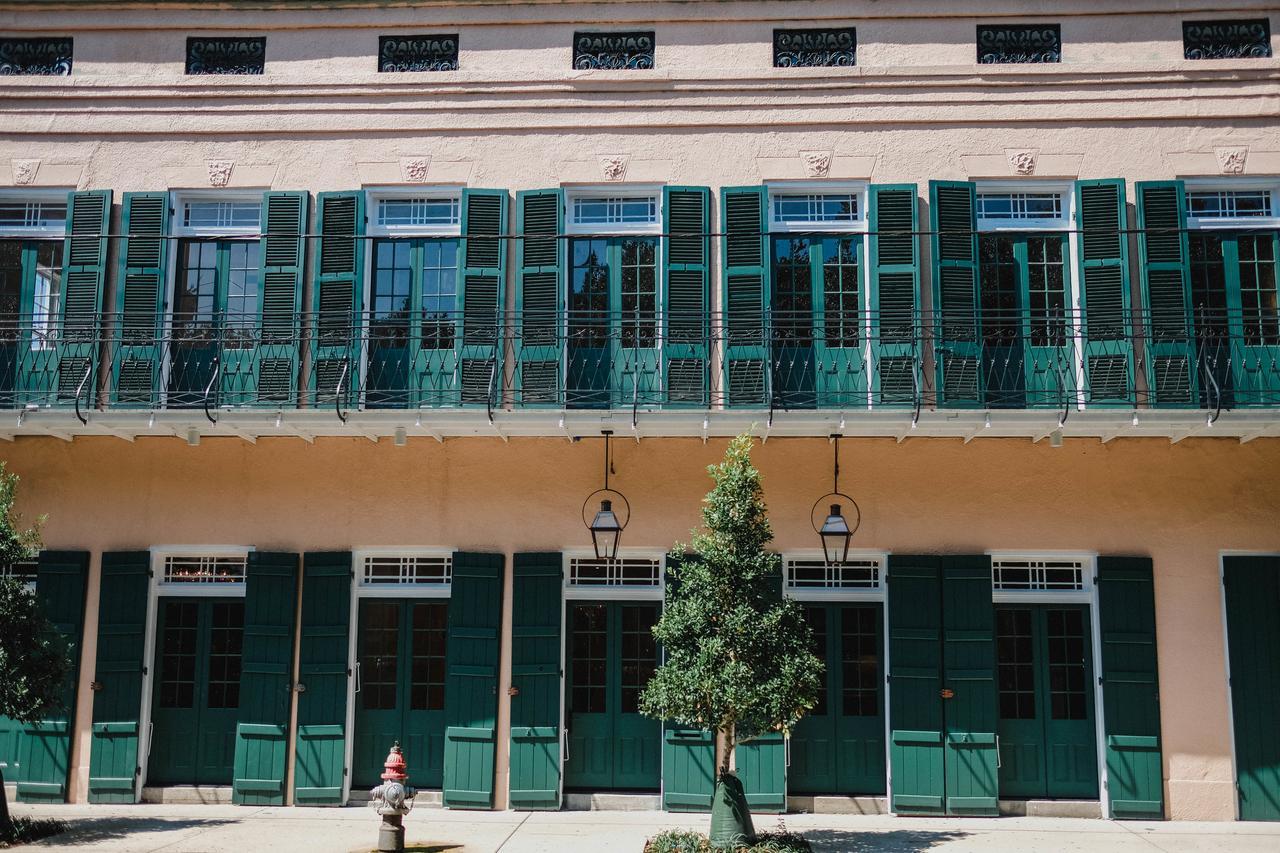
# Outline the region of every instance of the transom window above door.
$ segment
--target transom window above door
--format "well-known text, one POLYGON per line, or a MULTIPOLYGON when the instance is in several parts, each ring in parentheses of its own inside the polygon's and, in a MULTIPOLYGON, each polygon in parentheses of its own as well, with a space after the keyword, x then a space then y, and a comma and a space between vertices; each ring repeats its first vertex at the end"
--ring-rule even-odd
POLYGON ((358 576, 360 585, 367 587, 418 585, 447 586, 451 584, 452 570, 452 555, 448 553, 431 554, 423 553, 369 553, 361 556, 357 563, 358 576))
POLYGON ((56 198, 0 198, 0 232, 27 233, 45 233, 56 234, 60 236, 64 233, 67 213, 67 205, 65 193, 56 198))
POLYGON ((1280 186, 1255 186, 1235 188, 1221 187, 1189 187, 1186 193, 1187 216, 1190 226, 1217 227, 1238 224, 1249 227, 1280 225, 1280 186))
POLYGON ((1066 190, 1006 190, 1000 187, 979 188, 976 196, 977 204, 976 216, 980 229, 1015 228, 1067 228, 1069 224, 1069 198, 1066 190))
POLYGON ((232 200, 192 199, 182 201, 180 224, 183 229, 205 233, 257 234, 261 226, 262 200, 232 200))
POLYGON ((244 594, 249 550, 234 548, 180 548, 172 550, 152 551, 153 571, 157 579, 159 589, 163 594, 189 596, 238 596, 244 594))
POLYGON ((996 600, 1039 600, 1045 598, 1068 600, 1088 600, 1093 586, 1093 558, 1089 556, 1018 554, 992 556, 992 587, 996 600))
POLYGON ((460 234, 461 222, 461 190, 455 190, 444 193, 373 196, 375 211, 373 219, 374 230, 387 234, 440 235, 451 236, 460 234))
POLYGON ((659 557, 624 556, 614 559, 600 559, 593 556, 570 556, 567 560, 566 585, 570 587, 615 587, 659 589, 662 582, 663 559, 659 557))
POLYGON ((770 186, 769 191, 769 212, 770 230, 860 231, 865 229, 865 187, 860 185, 802 185, 798 186, 770 186))
POLYGON ((587 234, 659 233, 662 228, 661 193, 655 188, 637 188, 601 190, 595 189, 566 189, 566 220, 568 230, 574 233, 587 234))
POLYGON ((804 597, 804 593, 815 594, 835 594, 854 591, 878 591, 882 589, 883 572, 885 559, 883 555, 859 555, 851 554, 847 560, 835 565, 828 565, 821 556, 788 556, 784 558, 784 579, 786 591, 790 595, 804 597))

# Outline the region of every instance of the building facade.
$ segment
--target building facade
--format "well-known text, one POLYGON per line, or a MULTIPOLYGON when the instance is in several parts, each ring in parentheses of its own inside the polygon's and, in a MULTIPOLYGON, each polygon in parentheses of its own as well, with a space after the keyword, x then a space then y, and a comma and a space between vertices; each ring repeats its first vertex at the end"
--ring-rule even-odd
POLYGON ((1117 818, 1280 820, 1280 307, 1280 76, 1268 4, 1237 0, 1187 12, 1157 0, 1099 4, 872 2, 525 3, 55 2, 0 4, 0 437, 27 515, 47 514, 46 550, 26 571, 79 660, 65 716, 23 728, 0 720, 0 761, 20 800, 124 803, 188 793, 252 804, 339 805, 373 784, 390 742, 403 743, 413 781, 447 807, 541 809, 608 804, 611 793, 686 812, 709 807, 715 745, 710 736, 641 717, 637 697, 659 654, 648 628, 660 613, 674 545, 687 540, 727 437, 751 430, 782 563, 782 592, 803 601, 827 670, 822 701, 789 738, 767 734, 739 753, 738 766, 755 809, 864 809, 910 814, 1078 813, 1117 818), (617 558, 597 559, 587 527, 604 485, 626 524, 617 558), (814 526, 832 499, 859 525, 847 558, 826 561, 814 526))

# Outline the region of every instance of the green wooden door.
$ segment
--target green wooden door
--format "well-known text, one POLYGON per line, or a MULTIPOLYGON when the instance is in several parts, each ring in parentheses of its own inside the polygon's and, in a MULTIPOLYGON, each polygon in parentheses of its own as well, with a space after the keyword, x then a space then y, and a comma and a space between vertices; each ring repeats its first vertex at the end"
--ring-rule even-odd
POLYGON ((999 710, 999 792, 1003 798, 1048 798, 1097 799, 1098 781, 1092 662, 1088 607, 1068 605, 1007 605, 996 609, 999 710))
POLYGON ((943 712, 940 696, 941 684, 942 617, 939 557, 893 554, 888 560, 888 602, 887 613, 889 642, 891 809, 896 814, 944 815, 945 811, 944 793, 943 712))
POLYGON ((314 552, 304 555, 304 579, 302 597, 299 677, 304 689, 298 696, 296 758, 294 781, 295 801, 298 805, 340 805, 346 772, 346 713, 351 673, 348 664, 352 558, 350 552, 314 552))
POLYGON ((443 778, 445 675, 448 609, 447 600, 421 600, 364 599, 360 602, 357 641, 357 684, 352 784, 357 787, 370 787, 379 784, 385 758, 393 742, 399 742, 410 765, 415 786, 423 788, 440 788, 443 778))
POLYGON ((515 554, 513 599, 517 604, 513 613, 512 681, 509 800, 512 808, 554 810, 560 807, 561 755, 561 667, 562 555, 554 552, 515 554))
POLYGON ((1280 609, 1280 557, 1224 557, 1224 577, 1236 772, 1240 820, 1280 820, 1280 739, 1276 736, 1280 728, 1280 625, 1275 616, 1280 609))
POLYGON ((805 616, 814 633, 816 652, 827 664, 818 705, 798 725, 792 737, 788 790, 800 794, 884 794, 886 784, 883 703, 882 650, 882 606, 875 604, 832 604, 805 604, 805 616))
MULTIPOLYGON (((21 754, 23 746, 23 724, 5 716, 0 716, 0 772, 6 785, 16 784, 19 778, 21 765, 21 754)), ((22 580, 30 586, 36 586, 36 576, 32 566, 26 562, 17 566, 11 566, 3 576, 22 580)), ((0 255, 3 255, 4 247, 0 244, 0 255)))
POLYGON ((639 694, 657 666, 657 647, 651 631, 660 613, 659 603, 575 602, 568 605, 566 666, 567 680, 566 722, 568 749, 565 765, 565 788, 582 790, 656 790, 660 785, 661 724, 639 714, 639 694))
POLYGON ((943 642, 943 666, 946 803, 949 815, 997 815, 997 770, 994 618, 990 558, 986 556, 949 556, 942 560, 943 642))
POLYGON ((232 778, 236 726, 239 710, 245 609, 243 600, 216 598, 191 599, 166 597, 159 600, 156 633, 155 675, 147 779, 147 785, 230 785, 232 778))

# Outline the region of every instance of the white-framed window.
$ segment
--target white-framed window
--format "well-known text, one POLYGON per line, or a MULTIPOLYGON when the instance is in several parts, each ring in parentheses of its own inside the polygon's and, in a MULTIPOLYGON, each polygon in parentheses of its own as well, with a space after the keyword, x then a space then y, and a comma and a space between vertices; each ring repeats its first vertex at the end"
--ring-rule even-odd
POLYGON ((59 191, 57 195, 45 194, 0 195, 0 233, 18 235, 49 235, 64 236, 68 209, 66 191, 59 191))
POLYGON ((365 195, 369 206, 369 233, 374 236, 459 236, 461 231, 462 187, 407 188, 370 189, 365 195))
POLYGON ((978 230, 1068 230, 1071 226, 1072 202, 1072 187, 1066 184, 989 182, 979 182, 976 186, 976 217, 978 230))
POLYGON ((771 232, 800 231, 849 232, 866 231, 867 187, 864 183, 805 183, 772 184, 768 186, 768 215, 771 232))
POLYGON ((885 571, 887 555, 882 552, 850 552, 848 559, 835 565, 828 565, 820 551, 800 551, 783 554, 784 591, 787 595, 798 599, 855 598, 877 599, 883 596, 885 571))
POLYGON ((662 229, 662 194, 660 186, 616 186, 607 188, 565 188, 566 231, 576 234, 659 234, 662 229))
POLYGON ((171 230, 175 236, 240 237, 257 237, 262 227, 263 190, 174 190, 170 195, 173 216, 171 230))
POLYGON ((1047 600, 1087 602, 1091 600, 1095 560, 1092 555, 1080 554, 999 553, 992 555, 992 579, 993 597, 995 601, 1036 601, 1047 600))
POLYGON ((378 548, 354 551, 353 556, 356 593, 361 596, 418 597, 449 597, 451 589, 453 561, 453 550, 440 548, 378 548))
POLYGON ((248 555, 251 549, 240 547, 176 547, 152 549, 152 565, 158 591, 163 595, 220 596, 244 596, 248 555))
POLYGON ((665 555, 657 552, 623 550, 616 559, 601 559, 589 552, 566 553, 564 559, 564 582, 567 598, 654 598, 661 597, 664 586, 665 555))
POLYGON ((1192 179, 1185 182, 1188 227, 1193 228, 1280 228, 1280 181, 1242 178, 1229 181, 1192 179))

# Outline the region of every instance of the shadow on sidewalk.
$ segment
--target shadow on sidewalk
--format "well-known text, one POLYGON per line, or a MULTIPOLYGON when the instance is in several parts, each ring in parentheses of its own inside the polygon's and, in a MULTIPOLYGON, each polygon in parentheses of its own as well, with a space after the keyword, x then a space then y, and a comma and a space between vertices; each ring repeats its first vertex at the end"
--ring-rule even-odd
POLYGON ((820 829, 805 829, 802 834, 813 846, 815 853, 902 853, 919 853, 953 840, 967 837, 971 833, 945 830, 933 831, 903 830, 879 832, 820 829))
POLYGON ((75 847, 154 832, 169 832, 197 828, 207 829, 237 823, 234 819, 175 819, 115 816, 104 818, 85 817, 63 818, 70 826, 66 832, 49 837, 32 845, 57 848, 75 847))

